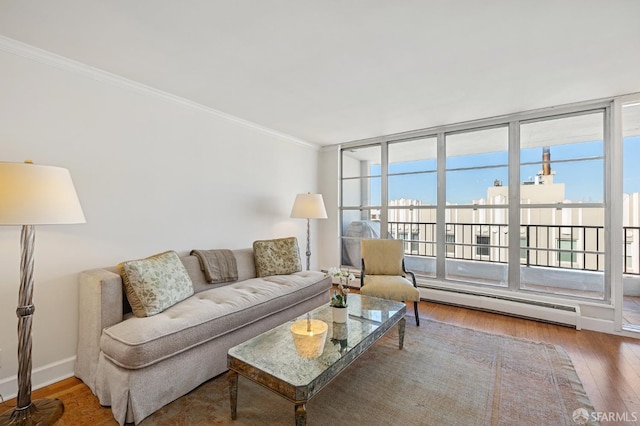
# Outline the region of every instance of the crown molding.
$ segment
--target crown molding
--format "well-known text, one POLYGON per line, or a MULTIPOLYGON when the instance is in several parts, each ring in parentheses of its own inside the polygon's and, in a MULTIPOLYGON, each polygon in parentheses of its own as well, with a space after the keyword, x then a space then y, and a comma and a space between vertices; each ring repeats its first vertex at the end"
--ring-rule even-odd
POLYGON ((308 147, 319 149, 318 145, 255 123, 190 100, 123 77, 106 71, 65 57, 37 47, 0 35, 0 50, 12 54, 40 63, 84 76, 113 86, 145 95, 157 97, 200 111, 285 140, 291 142, 308 147))

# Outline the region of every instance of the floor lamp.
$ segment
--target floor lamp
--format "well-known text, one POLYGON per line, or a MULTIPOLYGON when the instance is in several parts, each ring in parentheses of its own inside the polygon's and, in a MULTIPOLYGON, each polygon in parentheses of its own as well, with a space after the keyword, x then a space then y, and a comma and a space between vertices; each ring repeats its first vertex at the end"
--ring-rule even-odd
POLYGON ((303 218, 307 219, 307 235, 306 256, 307 260, 305 269, 310 270, 310 259, 311 255, 310 246, 310 219, 326 219, 327 215, 324 204, 322 195, 309 193, 305 194, 297 194, 290 216, 292 218, 303 218))
POLYGON ((32 301, 34 281, 33 276, 33 252, 35 237, 35 225, 85 223, 85 218, 68 170, 63 168, 35 165, 30 162, 22 163, 12 163, 0 162, 0 225, 22 226, 21 242, 20 284, 17 310, 18 322, 18 386, 17 403, 15 408, 0 414, 0 425, 52 425, 62 416, 64 409, 62 402, 57 399, 47 399, 31 400, 32 338, 32 319, 35 309, 32 301))

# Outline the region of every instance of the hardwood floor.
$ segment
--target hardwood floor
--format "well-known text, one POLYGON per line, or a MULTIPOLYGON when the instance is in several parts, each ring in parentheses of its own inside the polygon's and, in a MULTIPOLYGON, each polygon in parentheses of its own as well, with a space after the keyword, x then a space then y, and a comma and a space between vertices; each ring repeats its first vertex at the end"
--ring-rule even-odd
MULTIPOLYGON (((584 330, 580 331, 565 327, 463 308, 422 301, 419 306, 420 317, 487 332, 561 345, 569 355, 588 395, 596 411, 610 413, 627 413, 628 419, 634 412, 640 421, 640 339, 628 338, 584 330)), ((61 399, 65 404, 65 413, 58 424, 62 426, 69 425, 116 425, 109 408, 100 407, 96 399, 82 382, 73 377, 34 392, 33 398, 54 397, 61 399)), ((0 412, 13 407, 16 401, 13 400, 0 404, 0 412)), ((603 424, 631 424, 633 423, 615 422, 603 422, 603 424)), ((421 321, 421 327, 428 327, 428 321, 421 321)), ((413 321, 411 308, 411 315, 407 315, 407 321, 413 321)))

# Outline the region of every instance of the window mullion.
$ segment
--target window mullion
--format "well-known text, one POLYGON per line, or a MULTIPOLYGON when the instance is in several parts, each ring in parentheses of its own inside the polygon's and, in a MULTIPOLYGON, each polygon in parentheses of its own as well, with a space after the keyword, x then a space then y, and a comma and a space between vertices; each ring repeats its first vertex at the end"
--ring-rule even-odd
POLYGON ((446 251, 446 160, 445 132, 437 133, 437 201, 436 220, 437 224, 436 229, 436 278, 443 280, 445 279, 446 251))
POLYGON ((389 219, 388 209, 388 143, 384 140, 381 144, 381 200, 380 223, 381 234, 379 238, 384 239, 388 238, 388 217, 389 219))
MULTIPOLYGON (((614 296, 614 305, 619 297, 620 301, 623 295, 617 295, 613 289, 613 282, 623 282, 623 256, 622 247, 624 243, 623 238, 622 207, 623 181, 623 172, 622 167, 614 166, 623 164, 623 146, 621 108, 618 102, 612 110, 612 106, 605 108, 604 121, 604 143, 605 157, 604 178, 605 192, 604 196, 605 208, 604 234, 609 237, 605 239, 605 249, 604 300, 609 301, 614 296)), ((616 321, 615 327, 620 327, 621 322, 616 321)))
POLYGON ((508 213, 508 222, 509 236, 508 243, 509 247, 508 254, 508 286, 510 290, 517 291, 520 283, 520 125, 518 121, 511 121, 509 125, 509 179, 508 202, 509 206, 508 213))

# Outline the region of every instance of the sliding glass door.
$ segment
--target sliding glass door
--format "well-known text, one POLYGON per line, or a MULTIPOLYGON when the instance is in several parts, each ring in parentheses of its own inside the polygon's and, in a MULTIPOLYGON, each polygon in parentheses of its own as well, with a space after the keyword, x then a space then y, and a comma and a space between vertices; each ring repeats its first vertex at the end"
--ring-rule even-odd
POLYGON ((605 237, 604 178, 604 110, 526 122, 520 125, 520 175, 523 181, 520 187, 520 233, 521 241, 520 288, 525 290, 597 299, 604 299, 605 237))
POLYGON ((622 324, 623 328, 635 331, 640 331, 640 166, 639 162, 640 156, 640 101, 628 104, 622 106, 623 166, 623 193, 622 197, 623 211, 623 307, 622 324))

